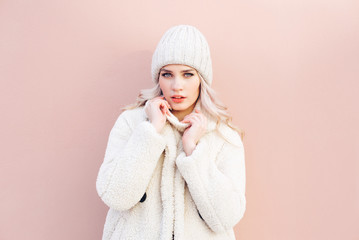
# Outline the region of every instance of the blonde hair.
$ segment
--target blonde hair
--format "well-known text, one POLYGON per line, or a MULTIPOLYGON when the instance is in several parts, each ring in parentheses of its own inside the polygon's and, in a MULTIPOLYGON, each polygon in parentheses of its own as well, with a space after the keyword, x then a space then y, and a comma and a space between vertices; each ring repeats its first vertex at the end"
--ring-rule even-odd
MULTIPOLYGON (((216 119, 216 130, 221 134, 224 139, 227 139, 218 131, 218 127, 222 121, 223 122, 226 123, 229 127, 238 132, 243 142, 245 133, 243 130, 235 126, 231 123, 232 119, 230 115, 227 111, 228 108, 219 100, 217 96, 215 91, 209 86, 198 71, 197 72, 200 78, 200 93, 197 102, 199 98, 200 100, 201 110, 205 112, 210 116, 216 119)), ((139 107, 144 106, 147 101, 156 97, 161 96, 162 92, 158 80, 156 84, 153 88, 147 89, 142 89, 139 94, 137 98, 135 103, 127 105, 121 109, 122 111, 132 109, 139 107)))

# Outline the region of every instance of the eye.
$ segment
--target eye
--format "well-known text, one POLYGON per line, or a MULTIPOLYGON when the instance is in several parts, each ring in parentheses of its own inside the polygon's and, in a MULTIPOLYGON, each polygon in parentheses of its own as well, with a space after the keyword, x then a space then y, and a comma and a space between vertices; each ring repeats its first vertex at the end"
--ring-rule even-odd
POLYGON ((190 77, 194 75, 195 74, 189 73, 185 73, 185 77, 186 76, 190 77))
POLYGON ((163 73, 162 75, 163 77, 167 77, 168 75, 168 77, 172 75, 169 73, 163 73))

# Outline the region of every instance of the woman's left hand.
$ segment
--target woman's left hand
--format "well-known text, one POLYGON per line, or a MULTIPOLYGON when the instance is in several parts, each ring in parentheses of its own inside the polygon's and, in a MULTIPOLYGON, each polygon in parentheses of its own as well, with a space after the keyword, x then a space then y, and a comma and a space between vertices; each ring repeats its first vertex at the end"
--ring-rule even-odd
POLYGON ((207 118, 202 114, 200 110, 196 109, 195 108, 195 112, 190 114, 186 116, 185 117, 181 122, 189 122, 190 126, 185 130, 183 134, 182 139, 183 148, 187 156, 192 154, 193 151, 201 137, 204 135, 207 129, 207 118))

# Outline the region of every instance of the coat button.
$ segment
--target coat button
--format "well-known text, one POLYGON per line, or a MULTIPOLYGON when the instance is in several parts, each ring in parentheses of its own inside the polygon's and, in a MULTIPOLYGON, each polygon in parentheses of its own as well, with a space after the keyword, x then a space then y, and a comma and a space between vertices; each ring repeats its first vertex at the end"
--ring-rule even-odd
POLYGON ((199 212, 199 210, 197 210, 198 213, 201 219, 204 221, 204 220, 199 212))
POLYGON ((146 191, 143 196, 140 201, 140 202, 144 202, 146 199, 146 195, 147 197, 146 193, 146 191))

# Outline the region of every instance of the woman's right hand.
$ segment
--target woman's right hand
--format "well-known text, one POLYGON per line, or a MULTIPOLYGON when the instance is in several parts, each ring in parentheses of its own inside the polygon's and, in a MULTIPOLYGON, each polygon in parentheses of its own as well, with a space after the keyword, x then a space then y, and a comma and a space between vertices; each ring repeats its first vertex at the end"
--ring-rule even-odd
POLYGON ((156 129, 158 133, 161 131, 164 126, 166 122, 166 114, 169 114, 169 110, 171 107, 169 103, 165 100, 163 96, 162 96, 147 100, 147 101, 144 109, 150 122, 151 122, 156 129))

